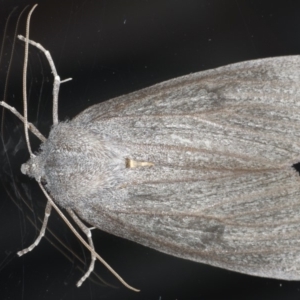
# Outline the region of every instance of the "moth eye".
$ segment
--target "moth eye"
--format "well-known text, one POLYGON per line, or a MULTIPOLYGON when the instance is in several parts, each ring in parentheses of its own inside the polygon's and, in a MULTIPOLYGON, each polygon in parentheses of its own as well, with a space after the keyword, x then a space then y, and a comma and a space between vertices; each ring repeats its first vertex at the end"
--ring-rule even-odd
POLYGON ((29 160, 29 162, 22 164, 21 168, 21 172, 25 175, 32 177, 35 177, 36 174, 37 176, 36 172, 38 165, 35 163, 31 163, 29 160))
POLYGON ((21 170, 22 174, 26 175, 27 174, 29 170, 29 167, 26 163, 21 165, 21 170))

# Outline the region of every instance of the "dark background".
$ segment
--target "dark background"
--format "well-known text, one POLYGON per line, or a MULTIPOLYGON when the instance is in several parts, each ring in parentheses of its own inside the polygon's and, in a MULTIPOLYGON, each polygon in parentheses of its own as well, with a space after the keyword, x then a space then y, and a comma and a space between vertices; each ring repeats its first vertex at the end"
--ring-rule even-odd
MULTIPOLYGON (((59 120, 70 119, 90 105, 172 78, 240 61, 266 57, 300 54, 300 1, 185 0, 161 1, 91 0, 87 1, 69 0, 60 1, 46 0, 41 1, 1 0, 0 5, 0 37, 4 36, 3 55, 0 64, 0 97, 21 111, 21 84, 24 44, 16 41, 11 71, 7 74, 15 27, 19 13, 28 4, 40 3, 32 17, 30 36, 51 52, 61 78, 72 77, 73 81, 62 85, 59 100, 59 120), (4 35, 5 22, 15 6, 19 6, 12 15, 4 35), (6 97, 4 91, 6 77, 8 81, 6 97)), ((300 282, 291 282, 253 277, 175 258, 97 230, 93 231, 95 245, 98 252, 128 283, 142 291, 138 294, 124 288, 100 263, 96 262, 96 274, 109 284, 104 284, 94 275, 78 289, 75 284, 82 275, 81 269, 89 264, 89 255, 54 211, 49 222, 49 227, 62 244, 48 232, 38 247, 24 257, 18 258, 16 252, 32 243, 37 235, 44 209, 46 201, 36 183, 20 173, 20 165, 28 159, 22 123, 6 111, 1 117, 3 141, 0 145, 0 299, 151 299, 156 300, 179 299, 300 299, 300 282), (73 251, 65 250, 64 245, 73 251), (82 259, 81 263, 74 255, 82 259)), ((51 110, 52 76, 43 54, 31 47, 28 72, 29 118, 46 136, 52 123, 51 110)), ((24 34, 27 11, 20 20, 18 32, 24 34)), ((36 151, 39 144, 38 139, 30 138, 36 151)))

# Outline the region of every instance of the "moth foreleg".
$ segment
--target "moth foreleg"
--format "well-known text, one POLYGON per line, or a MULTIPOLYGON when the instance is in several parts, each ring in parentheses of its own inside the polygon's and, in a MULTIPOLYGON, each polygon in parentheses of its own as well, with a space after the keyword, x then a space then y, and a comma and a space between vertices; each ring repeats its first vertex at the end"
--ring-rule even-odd
POLYGON ((45 209, 45 213, 43 221, 42 227, 38 236, 34 242, 33 244, 32 244, 28 247, 18 252, 17 251, 18 256, 21 256, 31 251, 37 246, 44 235, 46 230, 49 217, 51 213, 52 207, 50 201, 47 201, 46 207, 45 209))
POLYGON ((62 83, 63 83, 73 79, 72 78, 68 78, 63 80, 60 80, 60 78, 58 74, 53 60, 51 55, 49 51, 44 48, 41 44, 34 41, 26 38, 21 35, 18 35, 18 38, 23 41, 28 43, 34 46, 44 53, 49 64, 51 69, 51 71, 54 77, 53 92, 53 124, 57 124, 58 122, 58 97, 60 85, 62 83))

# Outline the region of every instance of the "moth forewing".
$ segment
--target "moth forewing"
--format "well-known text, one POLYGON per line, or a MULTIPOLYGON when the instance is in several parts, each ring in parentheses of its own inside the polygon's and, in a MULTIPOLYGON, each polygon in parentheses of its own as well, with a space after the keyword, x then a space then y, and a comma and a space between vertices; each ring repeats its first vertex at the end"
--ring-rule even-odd
MULTIPOLYGON (((294 280, 299 280, 299 266, 295 263, 299 255, 299 235, 298 216, 299 178, 295 171, 286 169, 250 174, 241 173, 215 178, 211 177, 203 180, 199 180, 197 185, 172 183, 167 189, 163 183, 150 183, 128 189, 136 195, 127 204, 108 208, 95 203, 87 207, 85 214, 94 211, 102 217, 94 220, 92 224, 107 231, 173 255, 249 274, 267 277, 294 280), (189 189, 190 200, 182 204, 182 198, 187 196, 182 192, 183 188, 189 189), (160 200, 161 193, 167 200, 160 200), (147 199, 142 201, 142 196, 147 199)), ((82 217, 86 216, 81 212, 82 217)))

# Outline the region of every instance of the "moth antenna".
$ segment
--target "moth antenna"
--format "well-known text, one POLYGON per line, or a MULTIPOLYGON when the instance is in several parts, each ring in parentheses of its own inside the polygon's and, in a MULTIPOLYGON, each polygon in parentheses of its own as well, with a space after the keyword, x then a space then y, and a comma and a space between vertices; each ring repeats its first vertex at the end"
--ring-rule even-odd
MULTIPOLYGON (((19 15, 16 23, 12 46, 7 73, 5 80, 3 97, 3 101, 6 102, 6 99, 8 84, 10 72, 13 59, 15 46, 16 43, 17 31, 19 27, 19 23, 22 16, 25 11, 28 7, 30 5, 27 5, 21 12, 19 15)), ((6 22, 3 37, 2 44, 0 54, 0 65, 1 63, 5 41, 6 33, 9 21, 11 16, 16 9, 18 7, 14 7, 14 8, 10 14, 6 22)), ((2 112, 1 131, 2 136, 3 136, 3 132, 4 120, 5 111, 3 108, 2 112)))
POLYGON ((32 153, 31 146, 29 141, 28 126, 27 105, 27 72, 28 58, 28 54, 29 42, 28 44, 29 36, 30 22, 31 16, 34 10, 37 6, 37 4, 36 3, 30 11, 27 18, 26 25, 26 38, 24 55, 23 76, 23 103, 24 129, 26 142, 28 150, 30 154, 30 157, 33 157, 35 155, 32 153))

